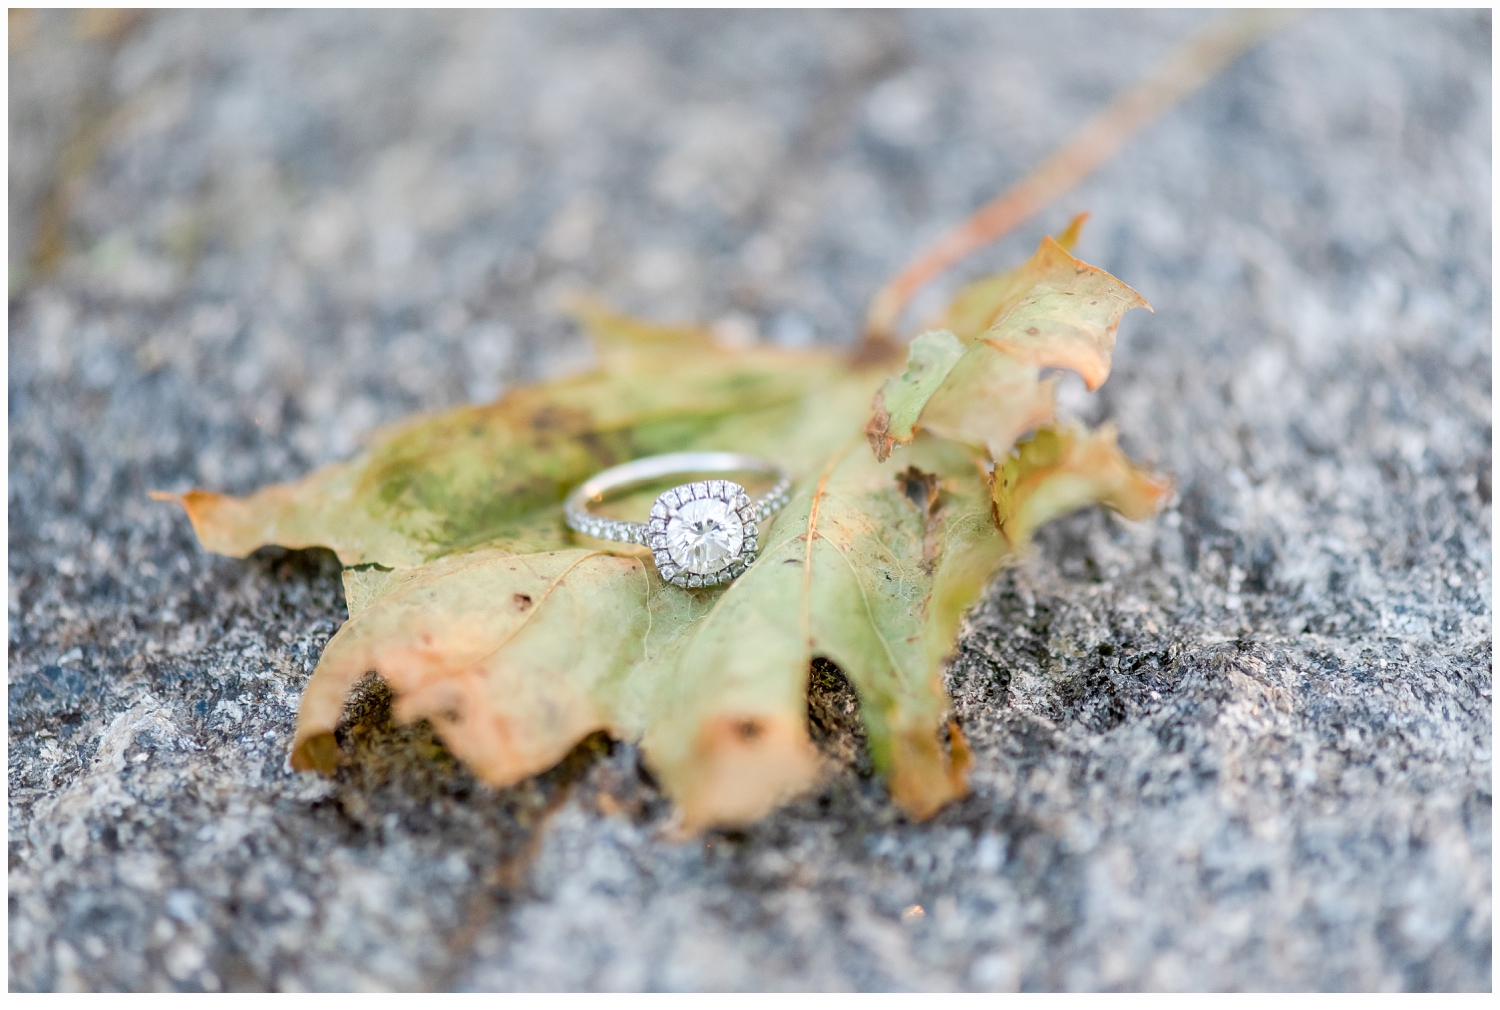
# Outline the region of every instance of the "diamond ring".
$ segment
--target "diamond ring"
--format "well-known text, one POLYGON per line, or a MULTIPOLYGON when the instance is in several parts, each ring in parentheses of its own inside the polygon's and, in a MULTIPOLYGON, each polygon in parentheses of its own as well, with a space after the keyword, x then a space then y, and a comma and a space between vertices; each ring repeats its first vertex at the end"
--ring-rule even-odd
POLYGON ((684 452, 651 456, 610 468, 575 487, 564 502, 564 517, 569 528, 592 538, 649 546, 661 578, 683 588, 697 588, 721 584, 737 578, 755 558, 758 548, 758 523, 789 502, 790 476, 784 468, 758 457, 726 452, 684 452), (678 474, 708 474, 713 473, 754 473, 774 478, 774 487, 753 501, 741 485, 729 480, 711 479, 682 484, 662 493, 653 504, 647 522, 633 522, 594 515, 588 508, 608 494, 678 474))

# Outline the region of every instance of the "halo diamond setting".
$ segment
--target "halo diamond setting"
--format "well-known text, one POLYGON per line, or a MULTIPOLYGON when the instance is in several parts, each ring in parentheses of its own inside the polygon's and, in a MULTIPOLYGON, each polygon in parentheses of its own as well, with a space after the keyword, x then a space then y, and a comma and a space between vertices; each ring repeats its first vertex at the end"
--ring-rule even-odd
POLYGON ((708 480, 678 486, 660 495, 652 507, 647 525, 647 545, 653 552, 656 566, 663 579, 688 589, 722 584, 739 576, 756 555, 758 534, 756 508, 740 484, 724 480, 708 480))

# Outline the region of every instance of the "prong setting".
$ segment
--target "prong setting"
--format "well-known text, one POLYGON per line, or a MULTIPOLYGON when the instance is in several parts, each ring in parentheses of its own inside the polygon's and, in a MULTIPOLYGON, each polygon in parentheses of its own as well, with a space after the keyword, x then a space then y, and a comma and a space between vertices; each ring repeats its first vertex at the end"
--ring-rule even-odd
POLYGON ((641 458, 608 469, 572 488, 562 506, 565 525, 585 537, 647 546, 663 580, 684 588, 700 588, 724 584, 742 575, 759 551, 759 523, 790 503, 791 476, 785 469, 758 457, 726 452, 681 452, 641 458), (775 475, 776 483, 760 497, 752 499, 737 482, 716 478, 678 485, 658 496, 643 523, 602 516, 591 511, 591 503, 602 502, 611 491, 678 473, 709 473, 739 471, 775 475))
POLYGON ((652 507, 646 529, 646 543, 651 549, 662 579, 683 588, 695 589, 720 585, 739 577, 754 558, 759 544, 755 507, 742 487, 733 481, 717 479, 681 485, 661 494, 652 507))

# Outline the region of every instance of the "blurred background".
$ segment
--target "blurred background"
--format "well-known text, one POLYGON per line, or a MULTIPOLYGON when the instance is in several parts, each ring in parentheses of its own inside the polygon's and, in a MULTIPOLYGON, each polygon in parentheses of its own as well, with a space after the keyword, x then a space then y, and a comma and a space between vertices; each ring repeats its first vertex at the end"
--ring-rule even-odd
MULTIPOLYGON (((1066 411, 1120 425, 1127 448, 1176 475, 1181 496, 1158 521, 1130 528, 1092 512, 1057 525, 976 611, 948 680, 976 756, 975 795, 922 826, 901 821, 855 757, 815 796, 752 830, 682 848, 661 839, 666 807, 623 744, 515 790, 484 791, 424 731, 394 728, 377 686, 351 715, 352 767, 330 784, 292 775, 281 764, 302 682, 344 613, 336 563, 314 551, 234 561, 202 554, 181 514, 144 496, 152 488, 246 491, 352 454, 375 426, 589 366, 588 344, 555 310, 559 293, 582 288, 646 317, 711 320, 724 340, 849 344, 869 298, 908 258, 1031 168, 1212 16, 1194 12, 10 12, 9 18, 10 155, 9 318, 10 975, 12 988, 1488 988, 1490 939, 1491 20, 1488 12, 1317 12, 1299 18, 1151 126, 1081 187, 923 294, 915 320, 963 279, 1017 262, 1079 210, 1093 213, 1076 253, 1137 288, 1157 310, 1126 317, 1111 381, 1096 395, 1065 385, 1066 411)), ((855 740, 858 731, 828 715, 819 738, 855 740)))

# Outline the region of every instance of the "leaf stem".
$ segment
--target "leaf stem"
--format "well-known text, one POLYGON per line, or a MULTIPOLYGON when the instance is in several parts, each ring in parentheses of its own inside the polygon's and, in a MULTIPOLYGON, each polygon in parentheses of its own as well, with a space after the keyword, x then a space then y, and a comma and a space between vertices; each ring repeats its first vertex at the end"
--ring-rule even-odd
POLYGON ((868 311, 864 343, 876 346, 893 344, 903 314, 918 290, 967 255, 1001 237, 1079 183, 1121 149, 1137 132, 1186 97, 1294 15, 1286 11, 1251 10, 1232 12, 1186 42, 1138 84, 1124 92, 1034 170, 921 253, 877 292, 868 311))

